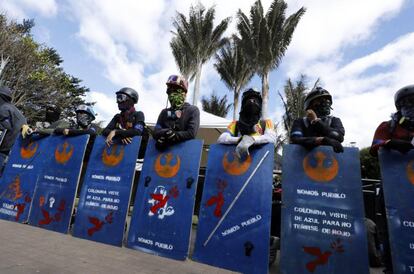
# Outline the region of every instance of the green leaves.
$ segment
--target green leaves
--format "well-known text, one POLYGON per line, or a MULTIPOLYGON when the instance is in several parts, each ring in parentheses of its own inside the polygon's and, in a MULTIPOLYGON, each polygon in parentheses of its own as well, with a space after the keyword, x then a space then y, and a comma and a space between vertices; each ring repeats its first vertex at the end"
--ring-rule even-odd
POLYGON ((63 116, 69 119, 74 116, 74 111, 77 105, 85 103, 83 96, 90 90, 80 85, 80 80, 64 72, 63 68, 60 66, 63 61, 56 50, 45 46, 35 41, 31 34, 31 30, 34 25, 34 20, 25 20, 20 24, 13 21, 9 22, 5 15, 0 14, 0 56, 8 57, 8 62, 0 76, 0 79, 13 90, 13 96, 12 100, 28 119, 30 123, 44 119, 46 104, 55 104, 63 109, 63 116))

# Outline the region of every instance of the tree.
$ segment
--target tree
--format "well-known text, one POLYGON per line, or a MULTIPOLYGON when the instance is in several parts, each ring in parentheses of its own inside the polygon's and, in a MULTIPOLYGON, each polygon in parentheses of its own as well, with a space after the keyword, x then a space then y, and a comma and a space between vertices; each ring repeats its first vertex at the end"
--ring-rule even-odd
POLYGON ((227 38, 222 38, 230 20, 230 17, 224 19, 214 28, 213 23, 215 16, 215 10, 213 6, 207 10, 201 3, 195 6, 191 6, 188 19, 184 14, 178 12, 173 22, 175 28, 174 35, 170 43, 171 48, 177 65, 180 71, 186 78, 191 80, 195 78, 194 94, 193 99, 193 104, 196 105, 198 100, 199 94, 202 66, 227 42, 227 38))
POLYGON ((218 54, 216 54, 216 61, 215 65, 214 65, 222 80, 229 89, 233 91, 234 98, 233 105, 233 120, 237 119, 238 102, 240 94, 240 90, 246 85, 253 76, 254 72, 240 46, 232 39, 230 43, 228 43, 222 48, 220 50, 218 54))
POLYGON ((373 156, 369 153, 370 147, 367 147, 360 150, 361 173, 361 178, 373 179, 381 179, 379 163, 377 158, 373 156))
POLYGON ((221 98, 214 93, 210 95, 210 99, 203 96, 201 101, 202 103, 202 109, 205 111, 218 116, 222 117, 226 117, 231 107, 231 104, 228 104, 227 99, 227 95, 225 95, 221 98))
MULTIPOLYGON (((298 80, 294 83, 290 78, 286 81, 284 88, 284 97, 279 91, 279 95, 282 101, 284 108, 283 122, 283 126, 286 132, 285 140, 289 138, 291 131, 292 126, 294 121, 299 118, 306 116, 306 112, 304 108, 304 101, 307 94, 310 89, 307 84, 307 78, 305 75, 301 75, 298 80)), ((321 81, 318 77, 313 86, 312 89, 319 85, 321 81)))
POLYGON ((260 0, 257 0, 250 9, 250 18, 239 9, 237 16, 238 20, 237 25, 238 33, 237 42, 241 45, 257 74, 261 77, 262 85, 262 93, 263 101, 262 116, 267 118, 267 109, 269 94, 269 73, 278 67, 290 43, 294 31, 301 18, 305 12, 305 8, 300 8, 297 12, 286 18, 285 13, 287 6, 284 0, 273 0, 269 9, 265 15, 260 0))
POLYGON ((60 107, 63 111, 63 115, 69 119, 73 119, 75 107, 80 104, 85 104, 84 95, 90 90, 80 85, 81 81, 77 78, 65 73, 61 65, 63 61, 55 49, 40 44, 35 41, 31 35, 31 30, 34 25, 34 20, 25 20, 20 24, 13 21, 9 22, 5 15, 0 14, 0 82, 13 90, 12 102, 22 111, 30 123, 43 119, 46 105, 53 104, 60 107))

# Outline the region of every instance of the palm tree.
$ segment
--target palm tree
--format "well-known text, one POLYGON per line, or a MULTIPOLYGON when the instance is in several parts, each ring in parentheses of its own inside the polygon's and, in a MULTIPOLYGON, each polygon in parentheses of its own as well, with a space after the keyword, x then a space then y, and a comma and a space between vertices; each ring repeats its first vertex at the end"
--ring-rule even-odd
POLYGON ((226 117, 226 116, 230 109, 231 105, 232 104, 228 104, 227 100, 227 96, 225 95, 221 98, 218 96, 213 92, 210 96, 210 98, 202 97, 202 109, 205 111, 218 116, 222 117, 226 117))
POLYGON ((243 48, 256 71, 261 78, 262 84, 262 92, 263 102, 262 113, 263 117, 267 117, 267 109, 269 94, 269 75, 270 71, 276 69, 279 65, 289 45, 294 31, 300 19, 305 12, 305 8, 300 8, 297 12, 286 18, 285 13, 287 6, 284 0, 273 0, 269 9, 265 15, 260 0, 257 0, 250 9, 250 18, 239 9, 237 16, 238 20, 237 27, 239 35, 238 42, 243 48))
POLYGON ((208 61, 228 40, 222 37, 230 21, 230 17, 224 19, 214 28, 213 23, 215 16, 215 10, 213 6, 207 10, 200 2, 196 7, 191 5, 188 20, 184 14, 178 12, 173 22, 175 28, 174 35, 170 43, 173 55, 181 73, 186 77, 191 79, 195 79, 195 83, 193 100, 193 104, 196 105, 198 100, 199 94, 202 65, 208 61))
MULTIPOLYGON (((306 116, 306 112, 304 108, 304 101, 307 94, 310 89, 307 84, 307 77, 302 74, 295 84, 290 78, 286 81, 284 88, 285 98, 279 93, 281 99, 284 107, 285 112, 283 116, 283 125, 286 132, 287 139, 290 136, 291 130, 294 120, 306 116)), ((320 80, 319 78, 314 82, 313 88, 319 85, 320 80)))
POLYGON ((242 48, 231 39, 231 43, 227 43, 219 52, 216 56, 216 61, 215 65, 214 65, 222 80, 229 89, 233 91, 234 95, 233 110, 233 120, 236 120, 236 112, 238 108, 238 102, 240 91, 249 81, 253 76, 254 72, 250 64, 246 58, 246 55, 242 52, 242 48))

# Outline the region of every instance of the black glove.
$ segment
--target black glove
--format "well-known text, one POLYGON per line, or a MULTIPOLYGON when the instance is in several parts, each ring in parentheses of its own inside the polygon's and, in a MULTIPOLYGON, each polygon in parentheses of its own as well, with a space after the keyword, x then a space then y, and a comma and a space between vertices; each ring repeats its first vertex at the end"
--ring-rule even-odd
POLYGON ((406 153, 412 149, 414 148, 410 141, 408 141, 397 139, 391 139, 390 141, 386 143, 385 147, 397 150, 402 153, 406 153))
POLYGON ((167 142, 164 136, 161 137, 156 140, 156 141, 155 145, 157 149, 161 151, 165 150, 168 146, 167 142))
POLYGON ((339 141, 326 137, 324 137, 321 144, 333 147, 334 152, 338 153, 342 153, 344 150, 342 145, 339 141))
POLYGON ((171 129, 170 129, 168 130, 164 133, 164 135, 165 139, 169 142, 172 143, 176 141, 176 136, 177 138, 175 131, 171 129))

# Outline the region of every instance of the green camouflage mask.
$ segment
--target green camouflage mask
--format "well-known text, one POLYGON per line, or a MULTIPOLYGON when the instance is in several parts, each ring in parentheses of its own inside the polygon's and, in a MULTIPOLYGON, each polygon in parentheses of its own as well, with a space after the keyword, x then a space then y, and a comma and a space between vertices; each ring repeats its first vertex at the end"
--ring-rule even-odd
POLYGON ((168 94, 168 99, 173 109, 181 109, 185 102, 185 97, 186 95, 184 91, 185 90, 179 89, 176 90, 168 94))

